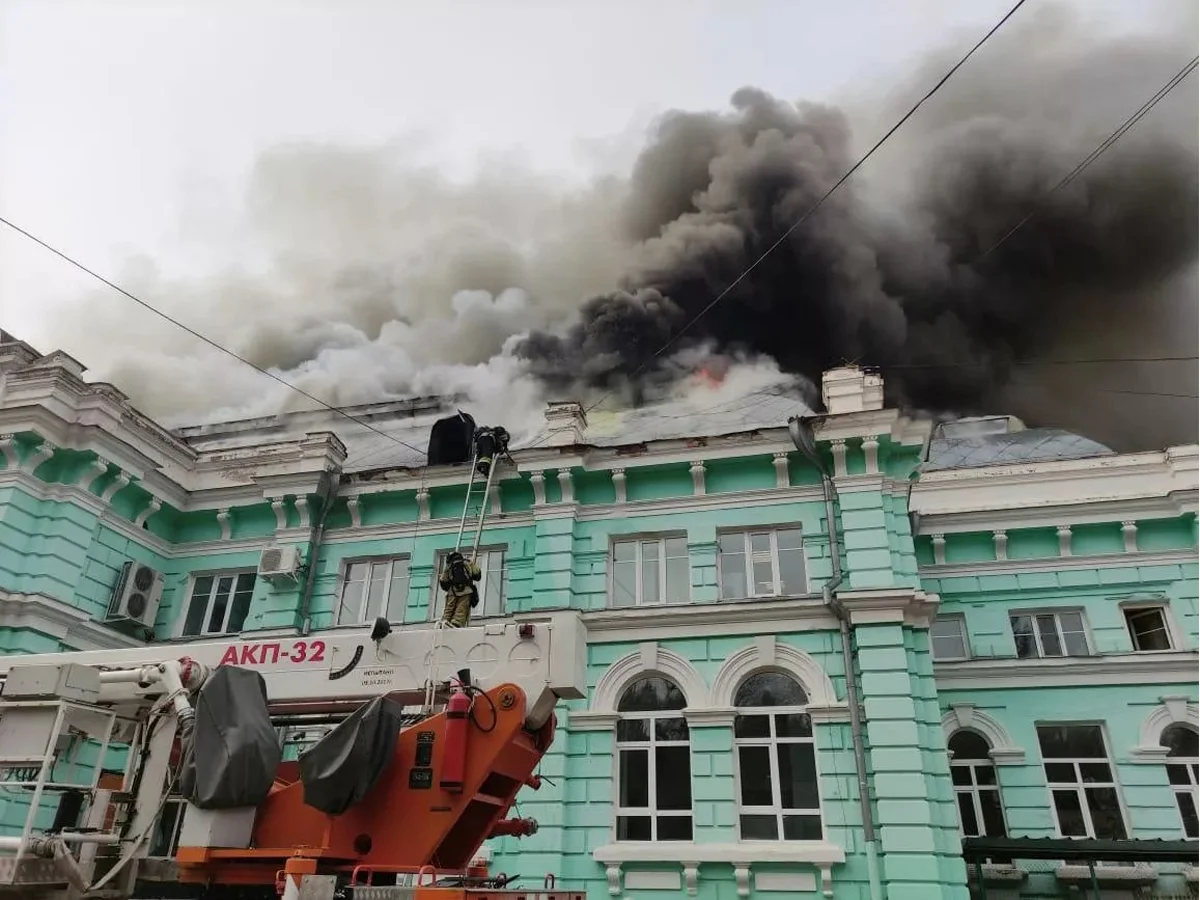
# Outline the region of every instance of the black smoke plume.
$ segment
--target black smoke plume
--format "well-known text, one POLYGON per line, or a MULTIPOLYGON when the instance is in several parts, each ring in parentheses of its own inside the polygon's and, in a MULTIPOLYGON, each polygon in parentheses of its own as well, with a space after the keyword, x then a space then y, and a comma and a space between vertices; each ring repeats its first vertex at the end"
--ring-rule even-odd
MULTIPOLYGON (((930 101, 941 110, 919 114, 892 160, 879 166, 903 180, 902 186, 855 178, 834 193, 811 218, 769 251, 851 165, 860 153, 847 114, 830 106, 785 102, 753 87, 734 93, 729 112, 674 112, 664 116, 635 166, 622 224, 638 249, 617 290, 586 300, 575 323, 563 331, 534 333, 516 348, 534 373, 559 387, 580 382, 602 388, 653 375, 663 363, 655 354, 733 282, 737 284, 678 340, 672 350, 698 343, 773 357, 785 369, 817 380, 823 370, 848 361, 882 369, 893 402, 927 409, 983 412, 1012 384, 1019 367, 1070 346, 1070 329, 1127 328, 1129 316, 1164 280, 1195 266, 1197 251, 1196 74, 1115 146, 1062 190, 1049 190, 1188 58, 1188 41, 1168 54, 1162 41, 1126 39, 1073 50, 1046 51, 1055 36, 1026 34, 1029 43, 1009 43, 930 101), (1024 219, 1025 224, 997 247, 993 246, 1024 219)), ((1183 344, 1195 350, 1195 327, 1183 344)))

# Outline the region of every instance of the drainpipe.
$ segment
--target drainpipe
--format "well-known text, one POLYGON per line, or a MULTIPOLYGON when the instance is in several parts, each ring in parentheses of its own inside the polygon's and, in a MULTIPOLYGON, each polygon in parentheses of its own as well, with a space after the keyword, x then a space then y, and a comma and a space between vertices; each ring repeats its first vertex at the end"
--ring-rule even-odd
POLYGON ((822 587, 823 602, 838 619, 844 668, 846 675, 846 695, 850 713, 851 734, 868 867, 869 893, 871 900, 882 900, 883 895, 878 866, 879 848, 870 802, 863 733, 863 725, 860 702, 855 673, 851 624, 844 608, 837 602, 834 594, 844 578, 840 557, 835 504, 836 488, 818 452, 811 424, 795 416, 788 423, 790 435, 795 446, 821 473, 833 576, 822 587))
POLYGON ((309 540, 305 578, 301 597, 300 610, 301 621, 300 636, 306 636, 310 633, 312 620, 310 608, 317 567, 318 557, 323 537, 327 516, 337 496, 338 490, 344 477, 337 468, 324 474, 319 491, 320 506, 312 527, 309 540))

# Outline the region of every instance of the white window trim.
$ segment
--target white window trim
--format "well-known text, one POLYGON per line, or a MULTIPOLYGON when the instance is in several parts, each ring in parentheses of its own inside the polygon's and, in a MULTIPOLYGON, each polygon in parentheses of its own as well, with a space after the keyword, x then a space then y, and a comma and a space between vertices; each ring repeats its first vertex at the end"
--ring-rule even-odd
POLYGON ((1091 721, 1051 722, 1037 721, 1035 725, 1035 735, 1038 741, 1039 756, 1043 767, 1042 772, 1046 782, 1049 801, 1055 828, 1055 836, 1059 838, 1075 837, 1095 838, 1095 830, 1085 791, 1089 787, 1093 789, 1111 787, 1114 791, 1127 838, 1132 834, 1131 821, 1117 774, 1116 765, 1111 753, 1111 743, 1104 723, 1091 721), (1046 758, 1042 751, 1037 729, 1044 727, 1099 727, 1105 754, 1104 758, 1094 757, 1046 758), (1053 792, 1057 790, 1074 790, 1079 801, 1085 824, 1085 835, 1065 836, 1062 831, 1053 792), (1083 782, 1079 772, 1078 764, 1105 762, 1110 770, 1110 782, 1083 782), (1074 764, 1077 778, 1076 782, 1051 782, 1045 768, 1046 764, 1074 764))
POLYGON ((614 755, 614 787, 612 833, 612 840, 621 844, 663 844, 686 843, 657 838, 659 817, 670 818, 686 818, 691 821, 693 841, 695 836, 695 818, 694 775, 691 770, 691 727, 689 722, 687 739, 683 741, 657 740, 654 719, 686 718, 683 709, 641 713, 637 712, 618 713, 617 720, 650 719, 648 741, 622 741, 617 735, 617 726, 614 727, 615 750, 614 755), (661 746, 670 747, 686 747, 689 751, 689 792, 692 804, 687 810, 657 810, 657 768, 655 756, 656 748, 661 746), (625 807, 620 804, 621 751, 632 749, 645 749, 648 755, 647 776, 647 807, 625 807), (620 817, 649 817, 651 824, 651 837, 648 841, 622 840, 618 838, 618 821, 620 817))
POLYGON ((808 548, 804 530, 798 522, 770 525, 722 529, 717 532, 717 588, 719 600, 726 602, 733 602, 774 597, 807 596, 812 592, 808 548), (778 531, 795 530, 800 531, 800 552, 804 568, 804 592, 791 595, 783 592, 781 583, 777 537, 778 531), (746 561, 745 584, 747 593, 741 597, 725 597, 722 592, 724 582, 722 561, 723 555, 720 550, 720 538, 742 535, 744 547, 743 557, 746 561), (750 548, 750 535, 765 533, 770 536, 773 591, 760 593, 753 592, 753 555, 750 548))
POLYGON ((1018 653, 1017 658, 1025 661, 1054 659, 1082 659, 1096 655, 1095 644, 1086 610, 1078 606, 1064 606, 1062 607, 1030 608, 1009 609, 1008 613, 1009 623, 1009 633, 1013 640, 1014 652, 1018 653), (1087 653, 1081 656, 1072 656, 1067 653, 1061 622, 1059 616, 1064 613, 1076 613, 1080 616, 1087 653), (1035 620, 1033 632, 1035 643, 1038 653, 1033 657, 1020 657, 1017 648, 1017 636, 1012 624, 1012 619, 1018 616, 1027 616, 1035 620), (1036 616, 1054 615, 1056 633, 1063 651, 1060 655, 1045 656, 1041 635, 1036 622, 1036 616))
MULTIPOLYGON (((780 706, 776 707, 736 707, 736 716, 765 716, 769 718, 769 737, 739 738, 734 731, 734 748, 735 800, 737 819, 737 832, 739 841, 749 844, 799 844, 822 843, 827 840, 827 832, 820 795, 821 781, 819 753, 815 741, 815 724, 810 726, 813 733, 810 737, 780 737, 776 735, 775 715, 809 714, 808 706, 780 706), (814 809, 784 808, 782 804, 777 748, 781 744, 807 744, 813 747, 814 769, 819 806, 814 809), (772 806, 746 806, 742 804, 740 747, 764 747, 768 749, 772 806), (814 840, 787 839, 783 837, 783 815, 811 816, 815 814, 819 818, 822 837, 814 840), (744 838, 741 833, 741 819, 743 815, 773 815, 776 820, 778 838, 774 839, 744 838)), ((790 674, 780 673, 792 678, 790 674)))
MULTIPOLYGON (((509 614, 507 607, 508 602, 507 583, 509 557, 507 544, 479 546, 475 551, 480 554, 501 553, 503 561, 500 570, 500 612, 490 616, 484 614, 485 598, 482 592, 487 576, 487 569, 482 570, 480 583, 481 589, 480 602, 478 607, 469 614, 472 621, 503 618, 509 614)), ((432 581, 432 600, 429 604, 429 621, 435 621, 441 614, 438 603, 443 601, 444 592, 438 582, 446 558, 454 549, 450 547, 435 551, 432 581)))
POLYGON ((1127 612, 1134 612, 1146 610, 1156 610, 1160 611, 1170 644, 1168 650, 1173 651, 1187 646, 1187 642, 1183 639, 1170 607, 1169 601, 1165 599, 1145 599, 1147 600, 1125 601, 1119 604, 1123 623, 1131 642, 1132 652, 1139 653, 1168 652, 1168 651, 1140 650, 1133 645, 1133 636, 1129 629, 1129 625, 1126 616, 1127 612))
POLYGON ((691 561, 686 532, 656 532, 613 535, 610 541, 608 560, 608 608, 618 610, 686 604, 691 602, 691 561), (616 606, 616 546, 620 543, 632 543, 635 547, 635 594, 633 606, 616 606), (667 569, 666 542, 670 539, 682 539, 685 543, 685 554, 683 558, 687 562, 686 597, 680 600, 667 599, 667 569), (643 600, 642 555, 642 542, 656 541, 659 546, 659 595, 662 599, 652 603, 643 600))
MULTIPOLYGON (((364 556, 350 557, 342 560, 339 571, 338 590, 335 599, 335 626, 357 626, 370 625, 373 621, 366 621, 363 616, 367 604, 370 579, 370 570, 364 583, 364 589, 357 621, 350 622, 342 621, 343 600, 350 568, 356 564, 366 564, 370 566, 380 563, 388 564, 387 588, 382 604, 383 609, 390 613, 392 601, 391 593, 394 574, 394 564, 401 559, 408 564, 409 570, 408 580, 410 593, 412 577, 410 554, 396 554, 394 555, 364 556)), ((394 624, 401 624, 405 621, 403 614, 406 610, 408 597, 403 598, 402 616, 398 619, 388 618, 394 624)))
POLYGON ((965 615, 961 613, 945 613, 937 616, 931 625, 929 638, 931 659, 936 662, 957 662, 966 661, 972 658, 968 633, 965 624, 965 615), (934 645, 932 631, 933 623, 955 621, 959 630, 965 655, 950 657, 936 657, 933 650, 934 645))
MULTIPOLYGON (((252 589, 252 603, 253 601, 253 592, 257 587, 257 569, 248 567, 223 570, 209 570, 190 573, 186 588, 186 592, 176 626, 176 638, 201 639, 205 637, 214 637, 232 634, 224 629, 215 632, 206 630, 207 624, 210 618, 216 594, 216 588, 220 578, 231 576, 235 578, 231 599, 236 589, 236 580, 243 575, 255 575, 255 585, 252 589), (186 623, 191 606, 196 580, 204 577, 212 577, 214 581, 201 623, 200 631, 194 635, 185 634, 186 623)), ((232 608, 231 602, 226 610, 223 624, 227 626, 232 608)))
MULTIPOLYGON (((996 793, 1006 836, 1008 832, 1008 826, 999 779, 999 771, 994 760, 990 758, 991 748, 989 745, 989 759, 957 759, 950 753, 950 769, 961 768, 969 771, 971 781, 970 785, 959 785, 952 782, 952 788, 955 795, 966 794, 970 795, 977 824, 982 831, 986 831, 980 795, 981 790, 996 793), (994 779, 992 784, 980 784, 976 772, 979 767, 992 768, 994 779)), ((985 837, 987 834, 967 835, 961 818, 961 811, 956 801, 955 807, 959 822, 960 833, 964 837, 985 837)))
MULTIPOLYGON (((1200 758, 1192 757, 1176 757, 1166 756, 1163 761, 1165 766, 1179 766, 1186 769, 1189 781, 1187 785, 1169 782, 1181 822, 1181 832, 1186 840, 1197 840, 1197 835, 1187 835, 1182 811, 1179 807, 1178 795, 1191 793, 1195 808, 1200 812, 1200 787, 1196 770, 1200 765, 1200 758)), ((1163 729, 1163 733, 1170 727, 1180 727, 1194 731, 1199 731, 1194 726, 1188 723, 1172 723, 1163 729)), ((1163 739, 1160 734, 1160 744, 1163 739)))

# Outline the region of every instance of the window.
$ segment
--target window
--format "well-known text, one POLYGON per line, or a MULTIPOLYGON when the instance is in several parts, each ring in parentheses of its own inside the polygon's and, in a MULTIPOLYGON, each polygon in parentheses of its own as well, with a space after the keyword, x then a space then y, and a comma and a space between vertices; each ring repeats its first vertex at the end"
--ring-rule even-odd
POLYGON ((1006 837, 1006 830, 996 770, 989 755, 990 747, 986 739, 974 732, 961 730, 951 736, 947 746, 951 753, 950 766, 951 778, 958 808, 960 828, 964 837, 1006 837))
MULTIPOLYGON (((471 620, 486 617, 504 616, 504 579, 505 551, 499 548, 479 550, 475 558, 481 570, 481 579, 478 585, 480 596, 479 605, 470 611, 471 620)), ((446 555, 451 551, 440 551, 436 558, 433 587, 435 598, 433 617, 439 618, 444 610, 445 593, 436 582, 444 564, 446 555)))
POLYGON ((936 661, 965 660, 969 655, 964 619, 960 616, 938 616, 930 627, 929 634, 932 657, 936 661))
POLYGON ((1045 772, 1060 836, 1123 840, 1127 837, 1127 831, 1101 727, 1097 725, 1036 726, 1045 772))
POLYGON ((801 532, 797 527, 783 529, 727 533, 719 536, 718 564, 722 599, 742 599, 765 596, 790 596, 808 594, 808 588, 801 532))
POLYGON ((1045 613, 1014 614, 1009 617, 1019 658, 1041 658, 1071 656, 1085 656, 1090 653, 1082 613, 1078 611, 1060 611, 1045 613))
POLYGON ((193 580, 189 603, 182 633, 183 637, 213 634, 236 633, 241 631, 248 613, 256 579, 256 572, 234 572, 196 575, 193 580))
POLYGON ((379 616, 396 623, 403 623, 409 586, 409 557, 397 557, 350 561, 345 566, 336 621, 340 625, 370 624, 379 616))
POLYGON ((1170 650, 1172 646, 1170 634, 1167 624, 1164 607, 1132 607, 1124 609, 1125 620, 1135 651, 1153 651, 1170 650))
POLYGON ((612 604, 618 608, 688 601, 690 597, 690 574, 687 541, 685 537, 676 537, 618 540, 613 543, 613 581, 612 604))
POLYGON ((1200 835, 1200 825, 1197 814, 1198 772, 1200 765, 1200 754, 1197 731, 1181 725, 1173 725, 1164 729, 1159 743, 1168 748, 1167 773, 1183 823, 1185 836, 1189 839, 1197 839, 1200 835))
POLYGON ((618 704, 617 740, 619 793, 616 814, 616 836, 618 841, 690 841, 693 836, 689 728, 680 711, 687 705, 681 690, 673 682, 658 676, 647 676, 637 680, 626 689, 618 704))
POLYGON ((821 840, 822 832, 815 749, 811 720, 806 710, 807 697, 800 685, 788 675, 761 672, 746 679, 736 693, 734 701, 738 711, 734 726, 735 744, 738 766, 740 837, 744 840, 821 840))

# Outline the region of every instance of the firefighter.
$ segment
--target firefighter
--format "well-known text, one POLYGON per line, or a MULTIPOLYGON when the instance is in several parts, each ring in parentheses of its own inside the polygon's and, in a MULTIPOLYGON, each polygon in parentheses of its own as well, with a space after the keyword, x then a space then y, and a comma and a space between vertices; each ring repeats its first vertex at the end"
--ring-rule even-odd
POLYGON ((508 450, 509 435, 503 427, 489 427, 485 426, 477 429, 474 436, 476 461, 476 469, 484 478, 488 476, 494 457, 506 454, 508 450))
POLYGON ((442 620, 446 626, 456 628, 464 627, 468 624, 471 610, 478 605, 479 599, 477 583, 481 578, 481 571, 477 563, 466 560, 461 552, 453 551, 448 556, 444 567, 439 577, 439 584, 447 592, 442 620))

